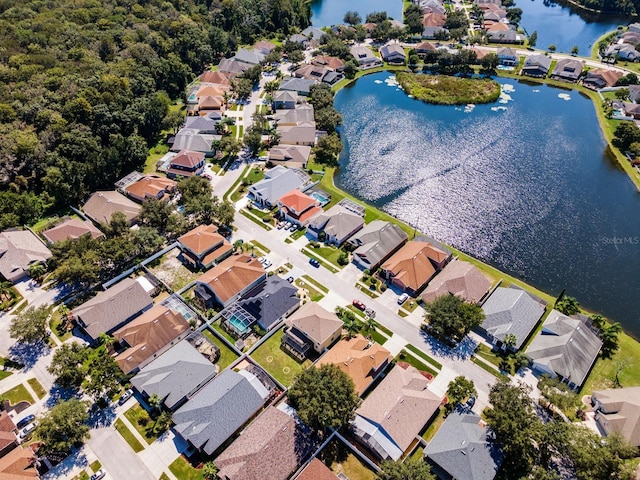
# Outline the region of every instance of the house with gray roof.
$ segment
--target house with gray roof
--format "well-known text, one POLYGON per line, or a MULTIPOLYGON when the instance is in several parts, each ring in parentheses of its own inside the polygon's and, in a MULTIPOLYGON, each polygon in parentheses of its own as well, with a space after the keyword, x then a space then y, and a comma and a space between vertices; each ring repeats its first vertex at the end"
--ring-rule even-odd
POLYGON ((275 110, 288 110, 295 109, 297 104, 300 103, 300 99, 298 93, 294 91, 283 90, 279 90, 274 93, 272 105, 275 110))
POLYGON ((316 131, 315 122, 311 122, 309 123, 305 123, 298 125, 277 126, 276 131, 279 136, 279 144, 289 145, 314 146, 316 141, 316 131))
POLYGON ((373 53, 369 48, 363 45, 355 45, 351 47, 350 52, 355 59, 358 63, 361 69, 373 68, 379 66, 381 66, 383 62, 377 57, 373 53))
POLYGON ((424 450, 424 457, 440 479, 473 480, 493 480, 497 473, 505 456, 500 447, 496 442, 493 434, 486 426, 479 415, 458 410, 451 413, 424 450))
POLYGON ((199 152, 207 154, 213 154, 213 142, 222 138, 222 136, 217 134, 208 134, 202 133, 198 130, 187 128, 183 128, 175 135, 174 142, 170 149, 173 151, 180 151, 185 150, 199 152))
POLYGON ((534 371, 554 377, 558 377, 569 384, 573 388, 579 388, 584 382, 591 368, 595 362, 602 346, 602 340, 589 328, 584 319, 567 316, 553 309, 549 314, 543 325, 542 329, 532 341, 525 352, 532 361, 534 371))
POLYGON ((318 28, 313 26, 309 26, 300 33, 309 39, 309 40, 318 44, 322 38, 326 34, 322 30, 318 28))
POLYGON ((509 66, 516 66, 519 61, 519 56, 515 50, 515 49, 509 47, 497 48, 496 53, 498 57, 500 65, 509 66))
POLYGON ((382 46, 379 51, 381 56, 385 62, 396 64, 404 64, 406 60, 406 55, 404 50, 402 46, 398 43, 393 43, 386 45, 382 46))
POLYGON ((350 237, 363 228, 364 224, 363 217, 347 209, 340 205, 335 205, 328 210, 317 215, 309 221, 307 232, 312 237, 319 238, 324 232, 324 242, 340 247, 350 237))
POLYGON ((617 43, 609 46, 606 50, 604 54, 605 57, 611 57, 618 58, 624 60, 635 61, 640 58, 640 54, 633 45, 624 43, 622 44, 617 43))
POLYGON ((558 60, 554 69, 551 75, 551 79, 570 82, 577 82, 582 73, 585 63, 584 61, 573 58, 564 58, 558 60))
POLYGON ((243 73, 251 67, 251 65, 247 63, 241 62, 233 58, 226 58, 222 59, 218 65, 218 71, 220 72, 227 73, 230 77, 234 77, 238 75, 243 73))
POLYGON ((52 256, 51 252, 37 236, 29 230, 8 230, 0 233, 0 274, 6 279, 14 283, 28 277, 28 272, 29 266, 37 263, 44 262, 52 256))
POLYGON ((141 369, 131 380, 134 387, 147 398, 155 394, 161 398, 166 408, 173 411, 178 408, 216 375, 216 367, 188 341, 184 339, 141 369))
POLYGON ((489 43, 507 43, 520 44, 524 43, 525 37, 521 34, 514 30, 492 30, 487 32, 487 38, 489 43))
POLYGON ((265 55, 258 50, 241 48, 236 53, 233 59, 239 62, 245 63, 254 66, 259 64, 264 61, 265 55))
POLYGON ((368 269, 373 272, 387 259, 400 248, 408 239, 407 235, 398 225, 380 220, 374 220, 368 224, 355 235, 348 240, 349 244, 355 249, 353 252, 353 263, 364 270, 368 269))
POLYGON ((278 126, 295 125, 314 121, 314 109, 312 104, 303 104, 301 105, 294 105, 294 108, 290 109, 284 109, 276 110, 273 116, 278 126))
POLYGON ((242 369, 237 372, 228 368, 218 375, 191 398, 181 407, 173 413, 174 428, 175 432, 192 446, 208 455, 212 455, 217 450, 261 409, 269 396, 270 390, 261 382, 259 378, 247 369, 242 369))
POLYGON ((515 350, 520 349, 533 330, 544 313, 546 306, 544 302, 521 289, 512 285, 508 288, 500 287, 495 289, 482 306, 485 316, 481 329, 483 330, 495 345, 501 346, 506 336, 511 334, 516 337, 515 350))
POLYGON ((265 178, 255 184, 250 186, 248 190, 248 198, 258 205, 262 207, 272 208, 277 205, 277 202, 280 197, 294 189, 298 189, 309 182, 310 178, 304 171, 296 169, 289 169, 279 165, 265 172, 265 178))
POLYGON ((311 86, 316 84, 319 82, 302 78, 291 77, 287 77, 280 82, 279 90, 286 91, 292 91, 304 96, 309 96, 311 86))
POLYGON ((552 60, 551 58, 545 55, 541 54, 534 54, 526 57, 521 73, 524 75, 535 77, 545 77, 548 73, 552 60))
POLYGON ((219 122, 215 118, 210 115, 205 116, 187 116, 185 120, 185 128, 189 129, 201 134, 217 134, 216 126, 219 122))

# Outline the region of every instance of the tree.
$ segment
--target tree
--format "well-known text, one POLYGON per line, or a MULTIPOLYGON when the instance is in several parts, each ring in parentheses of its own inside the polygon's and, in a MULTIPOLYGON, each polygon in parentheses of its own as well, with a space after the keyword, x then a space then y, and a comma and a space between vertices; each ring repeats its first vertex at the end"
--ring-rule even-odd
POLYGON ((316 123, 318 129, 326 131, 329 133, 335 132, 337 127, 342 123, 342 116, 334 107, 330 106, 315 111, 314 115, 316 123))
POLYGON ((304 54, 303 52, 299 50, 295 50, 288 54, 288 59, 292 64, 296 64, 302 62, 305 58, 304 54))
POLYGON ((548 50, 551 52, 555 52, 557 48, 555 44, 552 44, 548 46, 548 50))
POLYGON ((120 389, 120 383, 124 380, 125 376, 112 356, 104 354, 96 356, 91 362, 86 371, 87 378, 84 387, 85 392, 96 400, 105 394, 111 396, 120 389))
POLYGON ((309 102, 314 106, 314 110, 316 111, 324 109, 324 108, 333 107, 333 103, 334 95, 331 89, 326 83, 321 83, 312 85, 309 90, 309 102))
POLYGON ((224 200, 224 201, 218 203, 215 215, 217 220, 220 224, 224 226, 228 226, 232 224, 234 219, 235 214, 235 210, 232 204, 228 201, 224 200))
POLYGON ((47 326, 47 322, 50 310, 49 305, 44 305, 37 307, 29 307, 18 314, 12 319, 9 328, 9 333, 11 337, 19 342, 31 344, 38 343, 43 343, 47 341, 49 337, 49 331, 47 326))
POLYGON ((388 19, 387 18, 387 12, 384 11, 380 12, 376 11, 377 12, 372 12, 367 15, 366 18, 365 22, 368 23, 378 23, 388 19))
POLYGON ((298 413, 303 422, 309 426, 313 431, 322 432, 329 428, 336 429, 348 424, 354 417, 354 412, 360 402, 352 379, 337 366, 332 364, 325 364, 318 368, 313 367, 303 371, 295 377, 294 381, 288 392, 289 403, 298 413))
POLYGON ((634 457, 638 451, 632 447, 618 434, 613 434, 603 438, 587 428, 573 427, 569 432, 568 452, 575 470, 575 479, 580 480, 621 480, 631 478, 632 474, 625 466, 625 460, 634 457))
POLYGON ((431 472, 428 464, 420 458, 407 458, 404 462, 396 461, 385 461, 380 464, 381 470, 375 477, 379 480, 435 480, 436 478, 431 472))
POLYGON ((639 79, 637 74, 631 72, 627 74, 618 79, 616 83, 616 86, 622 86, 635 85, 639 83, 639 79))
POLYGON ((361 330, 366 334, 367 338, 371 338, 371 334, 376 331, 376 328, 377 324, 374 318, 367 316, 362 326, 361 330))
POLYGON ((118 211, 112 214, 109 224, 106 229, 107 232, 110 237, 121 237, 129 231, 130 227, 130 223, 126 216, 123 212, 118 211))
POLYGON ((615 352, 619 349, 619 335, 622 331, 622 326, 618 322, 614 322, 606 325, 601 328, 601 338, 603 342, 601 352, 602 358, 611 358, 615 352))
POLYGON ((245 131, 243 139, 246 147, 250 150, 251 154, 255 156, 259 152, 262 142, 262 134, 260 126, 255 124, 245 131))
POLYGON ((230 156, 234 156, 238 154, 242 147, 242 143, 231 136, 226 136, 221 139, 218 147, 220 151, 222 151, 225 155, 230 156))
POLYGON ((404 15, 404 22, 407 26, 407 29, 410 34, 417 34, 422 33, 424 27, 422 23, 423 15, 419 6, 414 4, 410 4, 405 10, 404 15))
POLYGON ((494 72, 496 68, 497 68, 499 64, 499 60, 498 56, 494 53, 489 53, 481 59, 481 65, 484 70, 488 72, 494 72))
POLYGON ((505 336, 503 340, 503 346, 507 349, 514 349, 517 344, 517 339, 515 335, 511 333, 510 333, 506 335, 505 336))
POLYGON ((360 326, 357 321, 353 318, 345 318, 343 327, 345 331, 346 330, 348 339, 349 338, 351 338, 357 334, 360 330, 360 326))
POLYGON ((55 351, 47 371, 56 377, 56 383, 63 388, 79 388, 85 378, 85 370, 82 365, 88 359, 88 353, 86 347, 78 343, 64 343, 58 348, 55 351))
POLYGON ((46 455, 52 453, 69 453, 72 447, 80 445, 85 440, 89 438, 89 427, 85 424, 88 419, 87 403, 73 398, 72 399, 58 403, 43 417, 40 420, 35 432, 36 438, 44 443, 39 450, 39 455, 46 455))
POLYGON ((562 313, 566 315, 573 315, 579 312, 579 303, 576 298, 567 295, 563 295, 555 304, 555 308, 562 313))
POLYGON ((145 258, 151 255, 161 249, 165 242, 165 240, 154 227, 143 226, 130 232, 129 239, 131 242, 137 249, 137 256, 145 258))
POLYGON ((446 406, 446 410, 450 411, 454 409, 456 405, 465 402, 471 397, 477 397, 477 391, 473 381, 468 379, 463 376, 459 376, 449 382, 446 394, 449 401, 446 406))
POLYGON ((359 69, 359 65, 353 58, 348 60, 345 64, 343 71, 345 75, 345 77, 349 79, 353 79, 357 73, 359 69))
POLYGON ((204 480, 216 480, 219 469, 218 470, 217 466, 211 461, 204 463, 203 472, 204 480))
POLYGON ((571 49, 571 54, 575 56, 576 55, 578 55, 579 51, 579 47, 576 45, 574 45, 571 49))
POLYGON ((347 11, 343 17, 343 21, 347 24, 354 26, 360 24, 362 21, 362 19, 358 12, 354 11, 347 11))
POLYGON ((529 45, 530 48, 534 48, 536 45, 538 36, 537 31, 534 31, 529 37, 528 41, 529 45))
POLYGON ((456 343, 462 341, 472 328, 480 326, 484 318, 484 314, 482 310, 478 305, 467 303, 461 298, 452 294, 437 297, 433 302, 425 304, 426 312, 425 317, 426 323, 425 327, 428 332, 442 340, 450 340, 456 343))
POLYGON ((150 198, 143 202, 139 217, 141 223, 150 227, 152 227, 158 230, 162 233, 166 231, 170 216, 173 211, 173 207, 166 201, 155 198, 150 198))
POLYGON ((232 83, 232 87, 235 94, 237 98, 243 100, 249 97, 253 90, 253 85, 251 81, 245 78, 236 78, 232 83))
POLYGON ((624 151, 626 151, 632 144, 640 141, 640 129, 632 122, 621 122, 616 128, 614 132, 614 137, 612 141, 613 145, 624 151))
POLYGON ((507 18, 510 22, 511 23, 515 25, 519 24, 521 20, 523 11, 519 8, 508 8, 507 11, 507 15, 506 13, 507 18))
POLYGON ((337 133, 334 133, 321 137, 314 148, 316 162, 330 166, 336 166, 338 162, 337 156, 338 156, 342 149, 342 143, 337 133))

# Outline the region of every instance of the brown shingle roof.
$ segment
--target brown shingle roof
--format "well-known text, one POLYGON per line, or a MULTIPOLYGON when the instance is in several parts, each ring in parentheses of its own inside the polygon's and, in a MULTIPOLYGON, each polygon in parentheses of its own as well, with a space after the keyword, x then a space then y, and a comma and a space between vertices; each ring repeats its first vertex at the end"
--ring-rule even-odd
POLYGON ((14 432, 17 428, 11 417, 10 417, 6 411, 2 411, 0 414, 0 432, 14 432))
POLYGON ((40 478, 38 473, 34 465, 36 457, 32 450, 29 448, 18 447, 0 459, 0 478, 3 480, 21 480, 35 478, 40 478))
POLYGON ((632 446, 640 447, 640 386, 617 389, 611 389, 598 391, 594 391, 592 395, 603 408, 596 415, 595 419, 608 434, 616 432, 623 436, 632 446))
POLYGON ((231 256, 202 275, 196 281, 205 284, 213 291, 221 302, 224 303, 245 289, 261 277, 265 275, 265 271, 258 260, 246 254, 231 256))
POLYGON ((163 177, 152 175, 148 175, 128 186, 124 189, 128 194, 137 200, 142 201, 147 198, 161 198, 165 193, 174 191, 178 183, 173 180, 163 177))
POLYGON ((261 41, 257 41, 253 46, 253 49, 259 51, 264 54, 270 53, 272 50, 276 48, 276 45, 268 41, 264 40, 259 40, 261 41))
POLYGON ((113 214, 117 212, 122 212, 130 223, 139 215, 141 207, 133 201, 116 191, 99 191, 94 193, 84 205, 83 210, 85 214, 95 221, 101 224, 108 224, 111 220, 113 214))
POLYGON ((588 83, 589 80, 593 78, 601 78, 605 83, 607 87, 614 86, 619 79, 623 76, 622 72, 616 70, 602 69, 595 69, 588 71, 585 79, 585 83, 588 83))
POLYGON ((487 292, 492 284, 491 280, 486 277, 479 269, 468 262, 457 260, 453 260, 431 281, 423 293, 422 298, 424 302, 432 302, 438 297, 449 293, 453 294, 473 303, 477 303, 487 292))
POLYGON ((25 274, 32 263, 45 261, 51 257, 51 252, 35 234, 28 230, 12 230, 0 232, 0 273, 8 280, 13 281, 19 278, 25 274))
POLYGON ((185 150, 181 150, 171 161, 171 165, 174 165, 192 169, 196 167, 199 163, 203 161, 205 154, 201 152, 197 152, 185 150))
POLYGON ((318 304, 314 302, 308 302, 301 307, 285 321, 288 326, 294 326, 306 335, 309 340, 320 345, 333 336, 337 329, 342 329, 343 321, 339 319, 335 313, 328 311, 318 304))
POLYGON ((95 239, 103 236, 102 232, 96 228, 92 222, 88 220, 82 220, 78 218, 71 218, 43 232, 42 234, 49 242, 53 243, 70 239, 76 239, 84 235, 89 234, 95 239))
POLYGON ((416 241, 411 241, 407 243, 386 262, 382 265, 382 269, 392 273, 395 279, 415 292, 421 289, 437 271, 432 262, 440 265, 448 258, 449 254, 437 248, 428 242, 416 241))
POLYGON ((224 237, 218 233, 218 229, 213 225, 200 225, 178 238, 178 241, 186 248, 199 257, 200 257, 207 253, 214 248, 222 246, 226 241, 224 237))
POLYGON ((422 25, 426 27, 443 27, 446 23, 446 15, 438 13, 429 13, 424 15, 422 25))
POLYGON ((338 477, 323 463, 317 458, 314 458, 300 474, 295 480, 338 480, 338 477))
POLYGON ((225 73, 217 71, 205 71, 200 77, 200 81, 203 83, 207 83, 223 85, 230 86, 231 84, 229 77, 225 73))
POLYGON ((319 55, 312 60, 312 64, 319 65, 323 66, 332 70, 337 70, 343 68, 345 64, 344 61, 337 57, 323 55, 319 55))

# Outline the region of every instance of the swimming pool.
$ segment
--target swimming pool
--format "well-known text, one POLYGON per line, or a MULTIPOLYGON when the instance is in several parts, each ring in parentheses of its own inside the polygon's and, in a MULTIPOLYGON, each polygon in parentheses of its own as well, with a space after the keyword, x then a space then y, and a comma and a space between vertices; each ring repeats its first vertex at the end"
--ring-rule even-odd
POLYGON ((232 315, 227 321, 238 333, 242 335, 246 333, 249 329, 250 323, 248 320, 235 315, 232 315))
POLYGON ((313 198, 317 200, 320 204, 320 206, 323 206, 329 203, 331 199, 318 192, 313 191, 310 195, 313 198))

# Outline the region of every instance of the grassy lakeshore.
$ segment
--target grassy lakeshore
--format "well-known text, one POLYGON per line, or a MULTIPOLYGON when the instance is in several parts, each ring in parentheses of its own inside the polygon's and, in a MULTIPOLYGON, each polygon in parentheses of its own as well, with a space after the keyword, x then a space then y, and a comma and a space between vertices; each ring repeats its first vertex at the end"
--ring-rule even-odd
POLYGON ((490 103, 496 101, 500 94, 500 85, 493 79, 463 78, 445 75, 429 75, 423 74, 419 75, 405 72, 397 72, 396 77, 398 82, 403 88, 406 93, 427 103, 441 105, 457 105, 490 103))

